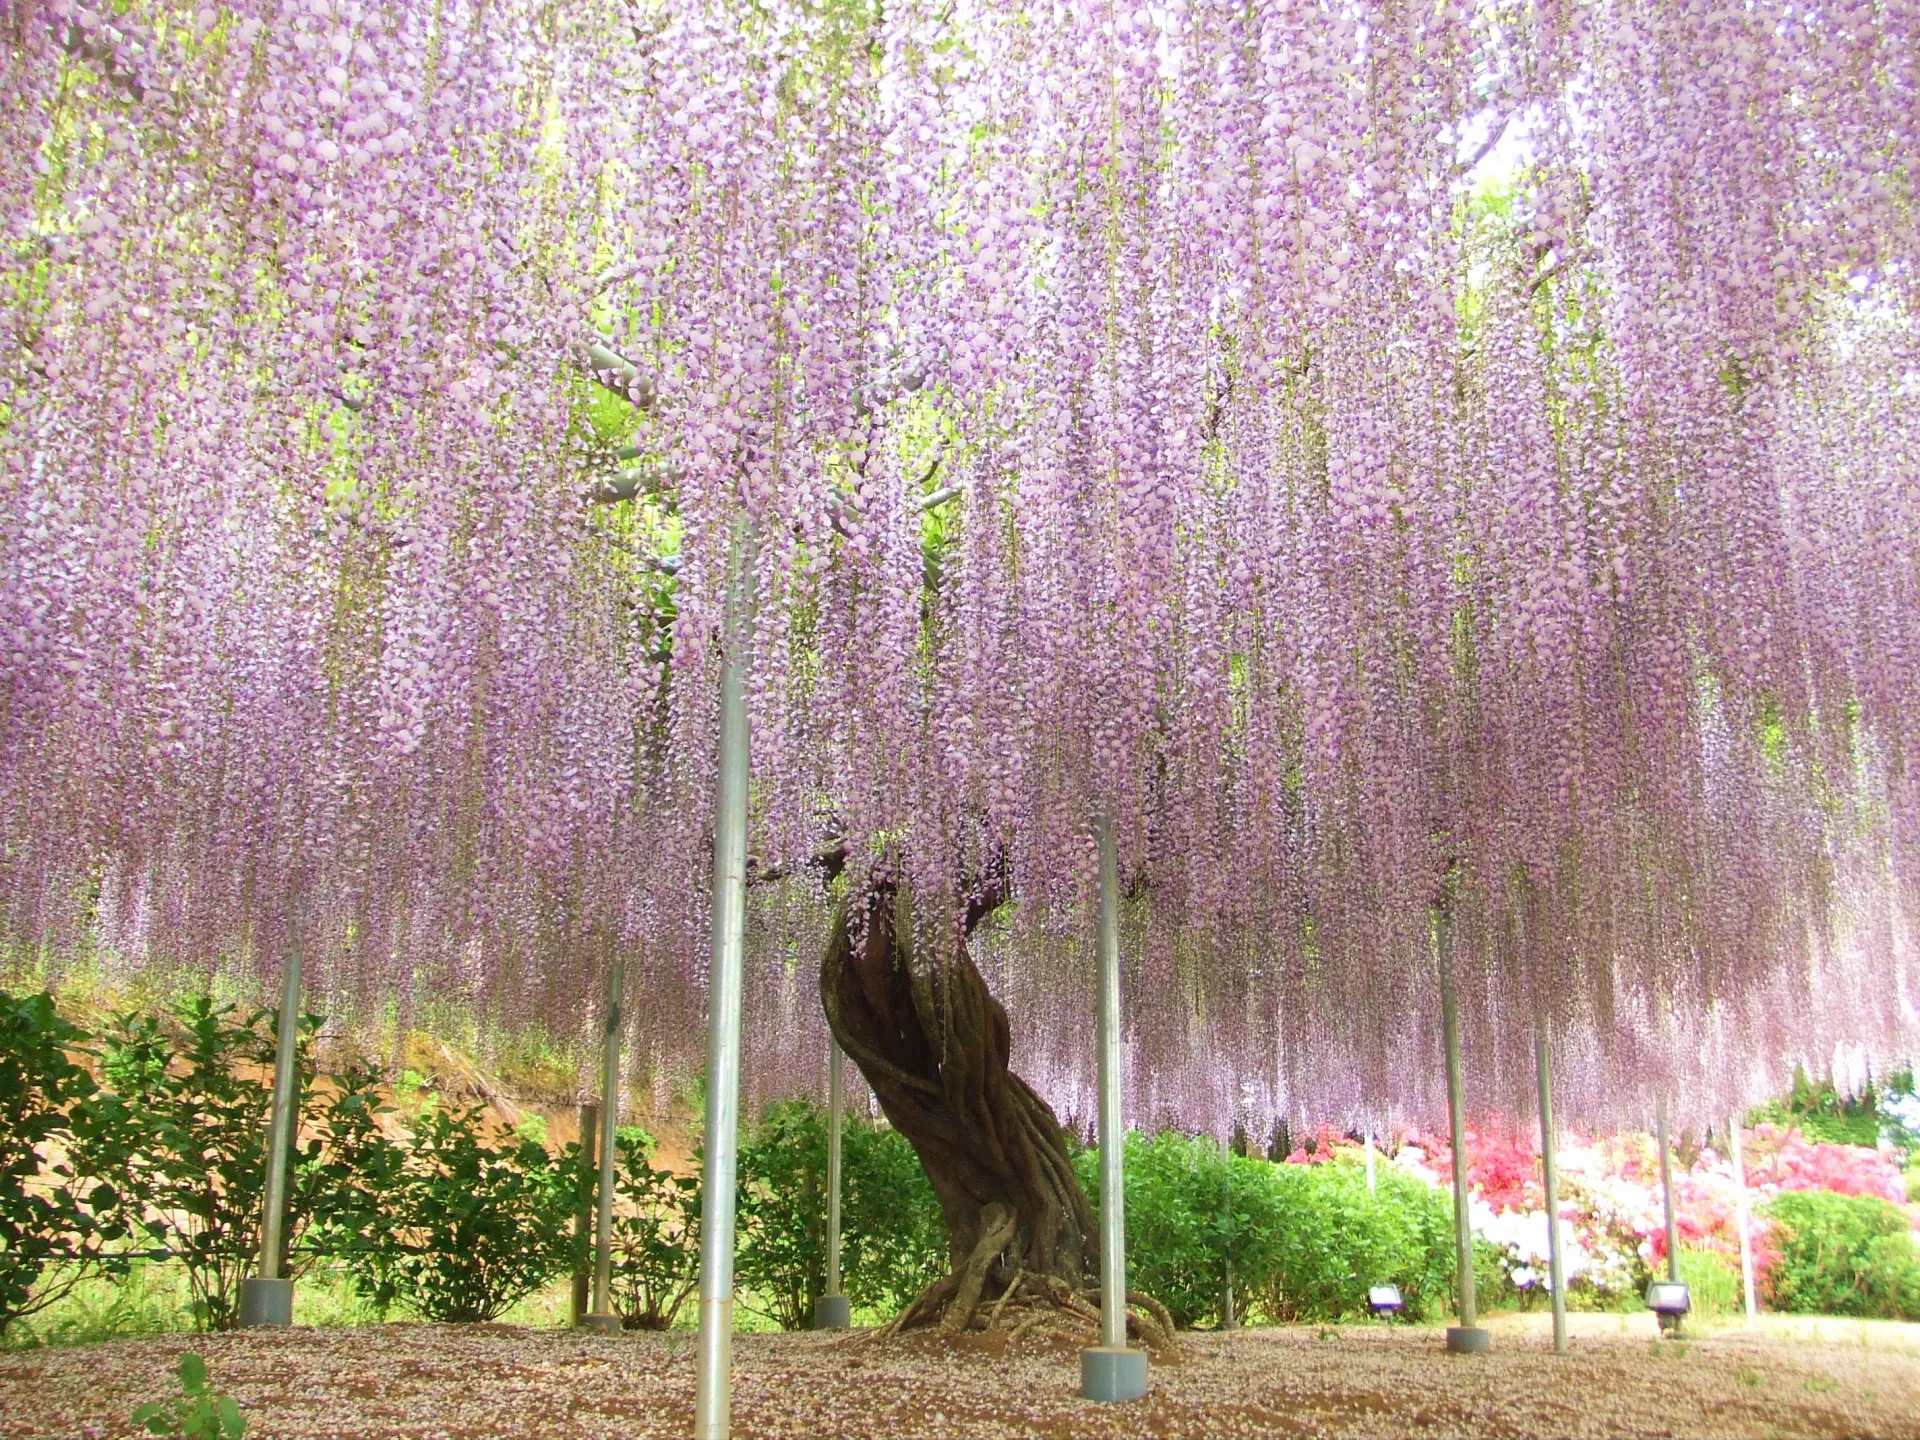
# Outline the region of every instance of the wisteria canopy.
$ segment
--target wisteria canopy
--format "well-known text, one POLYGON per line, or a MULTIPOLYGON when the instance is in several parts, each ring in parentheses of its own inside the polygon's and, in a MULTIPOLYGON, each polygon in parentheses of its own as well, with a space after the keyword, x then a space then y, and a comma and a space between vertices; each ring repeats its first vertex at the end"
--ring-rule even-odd
POLYGON ((734 535, 758 533, 757 629, 751 659, 753 901, 746 1085, 761 1097, 817 1083, 826 1045, 814 982, 829 900, 807 862, 836 839, 913 877, 918 924, 947 926, 976 878, 1002 865, 1017 902, 974 938, 982 969, 1016 1018, 1015 1063, 1066 1112, 1090 1112, 1092 817, 1113 817, 1125 887, 1131 1113, 1195 1126, 1432 1118, 1441 1096, 1432 912, 1452 905, 1472 1103, 1526 1112, 1535 1023, 1551 1025, 1574 1121, 1643 1114, 1656 1087, 1687 1117, 1723 1116, 1800 1058, 1858 1066, 1914 1051, 1920 1020, 1920 6, 1913 0, 1121 0, 228 0, 5 0, 0 115, 0 924, 16 953, 273 974, 299 911, 322 1004, 363 1008, 437 995, 574 1031, 590 1019, 611 958, 626 956, 636 1066, 657 1079, 701 1066, 722 608, 734 535))

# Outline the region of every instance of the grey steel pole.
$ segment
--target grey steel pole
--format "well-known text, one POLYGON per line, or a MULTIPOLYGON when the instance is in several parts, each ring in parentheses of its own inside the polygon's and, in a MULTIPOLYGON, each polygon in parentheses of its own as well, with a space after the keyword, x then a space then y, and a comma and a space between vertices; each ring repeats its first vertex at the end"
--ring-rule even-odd
MULTIPOLYGON (((584 1325, 591 1310, 590 1286, 593 1272, 594 1194, 592 1189, 583 1187, 574 1218, 574 1237, 579 1249, 579 1258, 571 1278, 569 1301, 569 1325, 576 1328, 584 1325)), ((578 1109, 582 1179, 593 1176, 597 1162, 598 1105, 584 1102, 578 1109)))
POLYGON ((1730 1121, 1731 1154, 1736 1184, 1736 1214, 1742 1274, 1744 1307, 1748 1323, 1752 1323, 1758 1314, 1754 1259, 1751 1245, 1749 1199, 1742 1154, 1741 1117, 1736 1113, 1730 1121))
POLYGON ((1126 1282, 1124 1212, 1124 1142, 1118 916, 1119 901, 1115 836, 1110 818, 1102 815, 1093 823, 1098 852, 1099 889, 1097 1027, 1100 1203, 1101 1345, 1082 1352, 1082 1398, 1107 1401, 1131 1400, 1145 1394, 1147 1386, 1146 1352, 1126 1346, 1126 1282))
POLYGON ((842 1148, 844 1102, 842 1053, 836 1041, 830 1037, 829 1061, 826 1271, 825 1293, 816 1299, 814 1317, 815 1329, 846 1329, 851 1323, 850 1304, 842 1292, 841 1249, 843 1167, 842 1148))
POLYGON ((1451 914, 1439 906, 1432 913, 1432 934, 1439 972, 1454 1195, 1456 1270, 1459 1325, 1447 1331, 1447 1348, 1472 1354, 1489 1348, 1490 1333, 1477 1326, 1477 1302, 1474 1277, 1464 1115, 1464 1097, 1457 1007, 1451 964, 1451 914))
POLYGON ((1567 1333, 1563 1257, 1556 1156, 1557 1135, 1552 1106, 1550 1038, 1544 1015, 1536 1025, 1536 1061, 1539 1102, 1543 1179, 1547 1220, 1554 1349, 1557 1354, 1567 1351, 1567 1333))
POLYGON ((300 1022, 304 900, 296 896, 290 927, 277 1023, 275 1069, 268 1134, 260 1245, 256 1275, 242 1284, 240 1316, 242 1326, 290 1325, 292 1316, 292 1282, 283 1276, 286 1242, 285 1228, 288 1156, 297 1124, 298 1088, 297 1064, 300 1022))
POLYGON ((595 1230, 595 1257, 591 1324, 600 1329, 617 1330, 621 1325, 611 1306, 611 1227, 616 1177, 617 1139, 620 1097, 622 1006, 624 991, 624 957, 616 957, 610 970, 603 1020, 602 1092, 595 1230))
POLYGON ((285 964, 277 1025, 275 1072, 268 1145, 268 1158, 261 1249, 258 1272, 263 1279, 281 1279, 285 1252, 285 1225, 287 1162, 296 1117, 297 1093, 297 1064, 302 976, 302 940, 297 919, 285 964))
MULTIPOLYGON (((1233 1194, 1233 1161, 1235 1157, 1230 1145, 1223 1145, 1222 1155, 1223 1161, 1225 1217, 1231 1244, 1237 1244, 1240 1228, 1234 1223, 1233 1194)), ((1235 1291, 1231 1252, 1224 1257, 1224 1280, 1222 1310, 1223 1328, 1229 1331, 1240 1329, 1235 1291)))
POLYGON ((695 1419, 695 1440, 729 1440, 741 996, 745 917, 745 878, 750 754, 745 692, 752 643, 757 535, 750 520, 742 520, 735 534, 725 620, 725 648, 721 677, 719 780, 715 824, 707 1090, 705 1116, 701 1259, 695 1419))
POLYGON ((1097 822, 1100 909, 1099 924, 1098 1086, 1101 1200, 1102 1346, 1122 1349, 1126 1342, 1124 1219, 1123 1117, 1122 1113, 1117 868, 1112 823, 1104 817, 1097 822))
POLYGON ((1665 1222, 1668 1280, 1680 1281, 1678 1234, 1673 1194, 1665 1100, 1662 1094, 1656 1097, 1656 1122, 1665 1222))
POLYGON ((842 1291, 841 1260, 841 1224, 843 1079, 841 1051, 836 1041, 830 1040, 829 1075, 828 1188, 826 1278, 827 1295, 838 1296, 842 1291))
POLYGON ((1367 1189, 1371 1195, 1376 1189, 1376 1164, 1372 1124, 1368 1123, 1364 1133, 1364 1148, 1365 1170, 1367 1189))

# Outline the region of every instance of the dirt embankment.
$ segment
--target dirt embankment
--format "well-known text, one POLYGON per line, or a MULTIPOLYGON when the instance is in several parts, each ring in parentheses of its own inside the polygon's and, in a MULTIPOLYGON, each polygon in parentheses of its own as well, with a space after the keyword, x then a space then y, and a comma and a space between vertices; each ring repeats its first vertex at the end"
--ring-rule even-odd
MULTIPOLYGON (((376 1042, 358 1034, 323 1035, 318 1047, 317 1095, 324 1098, 336 1088, 329 1076, 355 1064, 370 1066, 386 1078, 378 1091, 393 1110, 387 1129, 397 1139, 406 1116, 430 1098, 443 1105, 476 1106, 484 1110, 483 1133, 496 1139, 517 1133, 534 1120, 552 1152, 580 1139, 582 1106, 598 1103, 597 1071, 584 1082, 579 1073, 595 1068, 552 1059, 496 1071, 457 1044, 428 1031, 416 1029, 376 1042)), ((643 1127, 655 1140, 654 1164, 684 1174, 694 1174, 691 1138, 698 1126, 689 1101, 656 1105, 650 1089, 628 1087, 618 1123, 643 1127)), ((89 1033, 100 1033, 124 1010, 165 1008, 173 991, 137 995, 90 985, 62 988, 55 1001, 64 1016, 89 1033)), ((271 1066, 248 1063, 238 1067, 240 1073, 270 1086, 271 1066)), ((81 1053, 73 1058, 99 1074, 99 1056, 81 1053)))
MULTIPOLYGON (((378 1066, 388 1078, 380 1090, 396 1111, 395 1122, 430 1095, 442 1104, 480 1107, 485 1113, 484 1129, 498 1139, 515 1133, 535 1122, 553 1152, 580 1139, 582 1106, 599 1102, 597 1092, 583 1090, 571 1077, 560 1073, 513 1079, 492 1072, 465 1051, 425 1031, 409 1031, 397 1055, 378 1066)), ((690 1175, 695 1170, 689 1137, 692 1127, 683 1106, 662 1111, 634 1103, 652 1098, 628 1092, 618 1123, 643 1127, 655 1140, 654 1165, 690 1175)), ((325 1071, 354 1053, 343 1046, 337 1055, 323 1054, 321 1088, 326 1088, 325 1071)))

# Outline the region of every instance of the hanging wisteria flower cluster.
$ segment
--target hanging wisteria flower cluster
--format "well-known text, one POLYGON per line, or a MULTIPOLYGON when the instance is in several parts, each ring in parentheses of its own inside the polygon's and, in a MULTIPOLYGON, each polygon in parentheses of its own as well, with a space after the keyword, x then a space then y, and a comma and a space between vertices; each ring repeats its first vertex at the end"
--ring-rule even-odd
POLYGON ((1589 1126, 1670 1087, 1683 1111, 1722 1113, 1797 1056, 1858 1065, 1912 1049, 1920 1029, 1920 9, 1910 0, 1558 0, 1529 7, 1369 0, 578 2, 9 0, 1 87, 0 914, 16 948, 269 971, 296 932, 337 1005, 451 995, 507 1015, 583 1024, 612 956, 626 955, 639 1062, 658 1076, 698 1067, 723 592, 744 538, 758 541, 752 709, 755 904, 749 1088, 813 1084, 825 1050, 812 979, 826 901, 806 862, 837 840, 951 897, 1003 865, 1018 902, 975 946, 1014 1017, 1022 1072, 1071 1112, 1090 1094, 1089 819, 1115 820, 1126 886, 1133 1113, 1199 1125, 1431 1117, 1439 1099, 1434 913, 1449 912, 1475 1105, 1524 1108, 1536 1024, 1554 1032, 1571 1113, 1589 1126))

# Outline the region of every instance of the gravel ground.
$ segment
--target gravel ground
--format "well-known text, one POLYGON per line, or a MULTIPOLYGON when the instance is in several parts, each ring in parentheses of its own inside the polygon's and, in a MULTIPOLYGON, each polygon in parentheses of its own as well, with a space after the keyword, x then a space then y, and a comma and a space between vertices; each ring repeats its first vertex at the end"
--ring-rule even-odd
MULTIPOLYGON (((1078 1363, 1072 1350, 1001 1355, 998 1336, 947 1344, 920 1337, 886 1345, 819 1335, 744 1335, 736 1338, 736 1436, 1064 1437, 1417 1436, 1920 1437, 1920 1355, 1907 1336, 1830 1341, 1728 1328, 1678 1345, 1629 1332, 1578 1334, 1573 1355, 1554 1357, 1537 1326, 1500 1327, 1491 1356, 1449 1357, 1436 1330, 1348 1325, 1190 1335, 1177 1362, 1155 1364, 1150 1396, 1127 1406, 1093 1406, 1077 1399, 1078 1363)), ((137 1434, 127 1418, 135 1403, 168 1394, 179 1355, 194 1348, 207 1357, 217 1386, 236 1395, 249 1417, 248 1440, 312 1437, 346 1440, 622 1440, 689 1435, 694 1377, 690 1334, 598 1337, 506 1326, 391 1326, 137 1340, 0 1356, 0 1437, 101 1440, 137 1434)))

